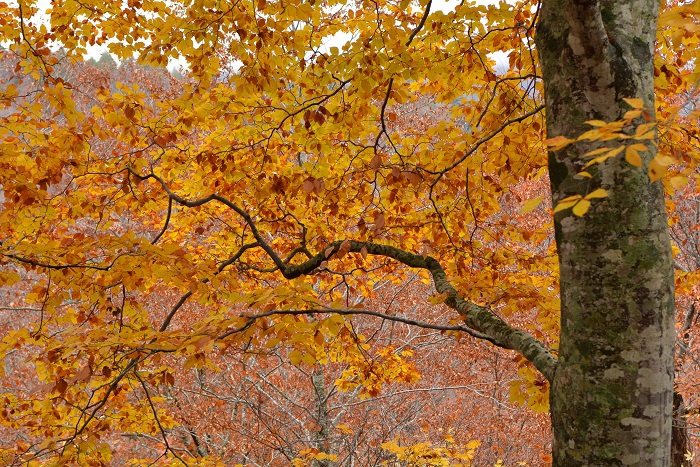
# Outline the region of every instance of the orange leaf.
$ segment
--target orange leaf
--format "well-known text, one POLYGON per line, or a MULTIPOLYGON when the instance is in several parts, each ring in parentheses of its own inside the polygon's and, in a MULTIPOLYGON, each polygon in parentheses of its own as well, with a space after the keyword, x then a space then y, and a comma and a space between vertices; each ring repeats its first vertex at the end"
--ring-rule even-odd
POLYGON ((651 181, 653 182, 658 180, 666 174, 667 170, 667 166, 662 164, 655 158, 649 165, 648 173, 651 181))
POLYGON ((636 167, 642 167, 643 162, 639 154, 636 149, 631 146, 626 148, 625 154, 625 158, 628 163, 636 167))
POLYGON ((558 137, 551 138, 544 141, 550 151, 556 151, 561 149, 569 145, 575 141, 575 140, 567 138, 563 136, 556 136, 558 137))

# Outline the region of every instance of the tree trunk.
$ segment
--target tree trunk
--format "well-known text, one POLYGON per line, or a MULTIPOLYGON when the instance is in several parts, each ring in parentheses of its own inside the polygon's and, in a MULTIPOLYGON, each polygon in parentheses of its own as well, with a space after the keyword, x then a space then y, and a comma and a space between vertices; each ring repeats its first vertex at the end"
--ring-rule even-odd
MULTIPOLYGON (((553 450, 554 466, 597 466, 620 465, 669 466, 671 459, 671 429, 673 392, 674 296, 672 260, 662 183, 650 181, 647 168, 656 153, 654 146, 642 155, 644 167, 631 166, 621 154, 586 169, 592 178, 576 176, 590 159, 583 154, 603 146, 613 148, 625 142, 615 140, 600 142, 582 141, 548 155, 553 202, 574 195, 585 196, 600 187, 608 192, 607 198, 593 200, 589 211, 579 218, 569 209, 555 213, 555 233, 560 262, 561 336, 558 362, 551 388, 551 412, 554 437, 553 450)), ((622 98, 642 98, 649 115, 654 116, 653 60, 658 2, 654 0, 611 0, 605 1, 543 0, 536 39, 543 72, 548 137, 563 136, 574 138, 592 128, 584 123, 589 120, 615 121, 631 108, 622 98)), ((634 124, 647 122, 641 117, 634 124)))

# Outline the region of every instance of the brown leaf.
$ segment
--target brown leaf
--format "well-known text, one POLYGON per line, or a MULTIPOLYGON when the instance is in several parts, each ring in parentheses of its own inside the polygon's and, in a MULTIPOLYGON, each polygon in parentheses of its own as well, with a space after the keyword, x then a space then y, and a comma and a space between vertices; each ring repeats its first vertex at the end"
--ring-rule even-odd
POLYGON ((372 230, 376 231, 381 230, 385 225, 385 216, 383 212, 380 212, 375 216, 374 221, 374 229, 372 230))
POLYGON ((349 251, 351 247, 351 246, 350 242, 348 240, 344 240, 341 244, 338 249, 337 254, 338 259, 342 259, 349 251))
POLYGON ((61 378, 59 378, 56 383, 54 387, 54 390, 60 394, 64 394, 67 389, 68 385, 68 384, 65 379, 61 378))
POLYGON ((431 254, 433 253, 433 250, 431 246, 428 242, 424 242, 422 245, 421 252, 421 256, 425 259, 431 254))
POLYGON ((366 260, 368 254, 366 246, 363 246, 360 251, 360 253, 363 259, 366 260))
POLYGON ((90 365, 86 365, 80 369, 76 374, 74 378, 75 383, 76 382, 81 382, 88 381, 92 375, 92 369, 88 366, 90 365))
POLYGON ((314 180, 310 178, 307 178, 303 183, 303 189, 307 194, 312 192, 313 191, 314 191, 315 184, 314 186, 314 180))
POLYGON ((409 171, 411 172, 404 172, 404 175, 407 180, 414 186, 415 186, 419 185, 422 180, 421 176, 415 172, 409 171))

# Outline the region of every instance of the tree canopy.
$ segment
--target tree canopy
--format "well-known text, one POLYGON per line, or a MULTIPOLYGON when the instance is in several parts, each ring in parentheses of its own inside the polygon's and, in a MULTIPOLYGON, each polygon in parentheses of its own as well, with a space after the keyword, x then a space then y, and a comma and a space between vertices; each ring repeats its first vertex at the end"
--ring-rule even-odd
MULTIPOLYGON (((511 385, 511 400, 540 411, 549 411, 549 385, 557 370, 560 336, 560 266, 553 226, 595 220, 606 203, 616 203, 627 179, 605 177, 612 165, 631 171, 653 190, 665 190, 675 253, 677 306, 687 347, 700 288, 698 244, 698 75, 696 64, 700 35, 698 3, 664 3, 659 17, 652 71, 655 95, 617 95, 599 104, 583 85, 605 87, 593 78, 572 91, 572 101, 584 94, 596 112, 574 109, 556 126, 551 105, 567 71, 540 67, 540 57, 553 63, 557 32, 546 24, 547 5, 533 0, 485 5, 465 1, 440 11, 431 0, 331 1, 262 0, 169 2, 56 0, 50 3, 23 1, 0 5, 0 35, 4 46, 0 94, 0 281, 4 311, 15 313, 2 330, 3 408, 0 425, 17 434, 0 446, 1 462, 34 465, 109 465, 115 447, 110 434, 147 435, 160 440, 162 453, 141 461, 172 465, 218 465, 216 453, 182 451, 170 433, 179 424, 168 405, 167 389, 184 370, 220 372, 227 357, 253 358, 275 349, 283 363, 323 375, 322 367, 339 369, 335 387, 363 398, 378 397, 388 384, 413 385, 420 377, 414 358, 419 349, 367 343, 371 336, 358 331, 358 320, 404 323, 514 351, 519 379, 511 385), (422 280, 422 307, 377 308, 378 284, 400 284, 422 280), (565 154, 573 148, 585 148, 561 174, 547 154, 565 154), (95 65, 84 62, 95 45, 109 50, 95 65), (172 63, 185 64, 178 78, 164 70, 172 63), (575 187, 558 183, 576 177, 575 187)), ((638 62, 653 60, 645 45, 609 31, 605 48, 632 52, 638 62)), ((466 466, 477 444, 430 453, 466 466)), ((320 441, 292 464, 336 461, 320 441)), ((415 451, 398 444, 385 446, 393 460, 419 466, 415 451)), ((603 21, 614 8, 602 1, 603 21)), ((633 270, 617 273, 635 282, 633 270)))

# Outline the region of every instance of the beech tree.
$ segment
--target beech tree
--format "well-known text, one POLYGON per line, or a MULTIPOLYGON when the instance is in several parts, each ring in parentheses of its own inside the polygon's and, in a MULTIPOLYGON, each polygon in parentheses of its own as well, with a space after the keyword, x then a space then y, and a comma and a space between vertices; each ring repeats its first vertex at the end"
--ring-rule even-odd
MULTIPOLYGON (((114 447, 109 434, 160 437, 163 455, 132 461, 168 465, 222 465, 215 452, 178 450, 171 434, 187 424, 167 411, 167 394, 180 370, 221 371, 220 355, 257 355, 275 347, 288 362, 313 373, 316 393, 323 390, 321 367, 334 364, 340 371, 334 387, 367 398, 378 396, 387 384, 414 384, 419 378, 410 350, 387 345, 373 350, 353 326, 353 316, 381 319, 473 338, 516 353, 521 381, 511 387, 512 400, 552 414, 553 466, 670 465, 674 374, 674 261, 664 196, 697 178, 699 112, 688 104, 697 98, 698 3, 660 4, 650 0, 531 0, 487 6, 464 2, 442 12, 430 0, 330 1, 265 0, 166 2, 56 0, 48 7, 39 2, 0 3, 0 33, 12 71, 3 75, 0 118, 1 278, 7 308, 28 313, 6 330, 0 347, 6 380, 0 424, 14 437, 0 452, 3 463, 37 465, 109 465, 114 447), (416 272, 434 288, 428 303, 452 310, 448 319, 366 307, 380 280, 400 283, 416 272), (92 80, 75 68, 93 45, 106 47, 114 58, 156 79, 92 80), (552 203, 539 196, 520 200, 522 188, 548 177, 552 203), (186 65, 181 80, 161 72, 175 60, 186 65), (546 225, 526 219, 549 215, 546 225)), ((416 464, 431 459, 468 466, 476 443, 457 448, 389 443, 383 447, 394 462, 416 464)), ((338 457, 326 450, 327 424, 325 420, 308 450, 291 464, 331 465, 338 457)), ((685 270, 684 280, 697 284, 697 275, 685 270)))
MULTIPOLYGON (((549 153, 549 172, 554 202, 576 195, 583 197, 602 186, 608 197, 579 219, 563 213, 555 216, 555 228, 560 265, 561 331, 559 357, 550 380, 555 460, 562 465, 650 464, 669 465, 670 453, 674 334, 674 292, 671 248, 662 187, 638 166, 650 164, 657 152, 646 145, 639 165, 613 157, 597 166, 590 179, 583 181, 579 175, 589 155, 601 146, 595 143, 579 143, 571 148, 549 153)), ((536 37, 543 68, 548 136, 579 135, 589 120, 616 121, 630 108, 624 98, 639 98, 647 108, 654 108, 653 60, 658 4, 561 2, 545 2, 536 37)), ((643 122, 632 121, 632 129, 643 122)))

